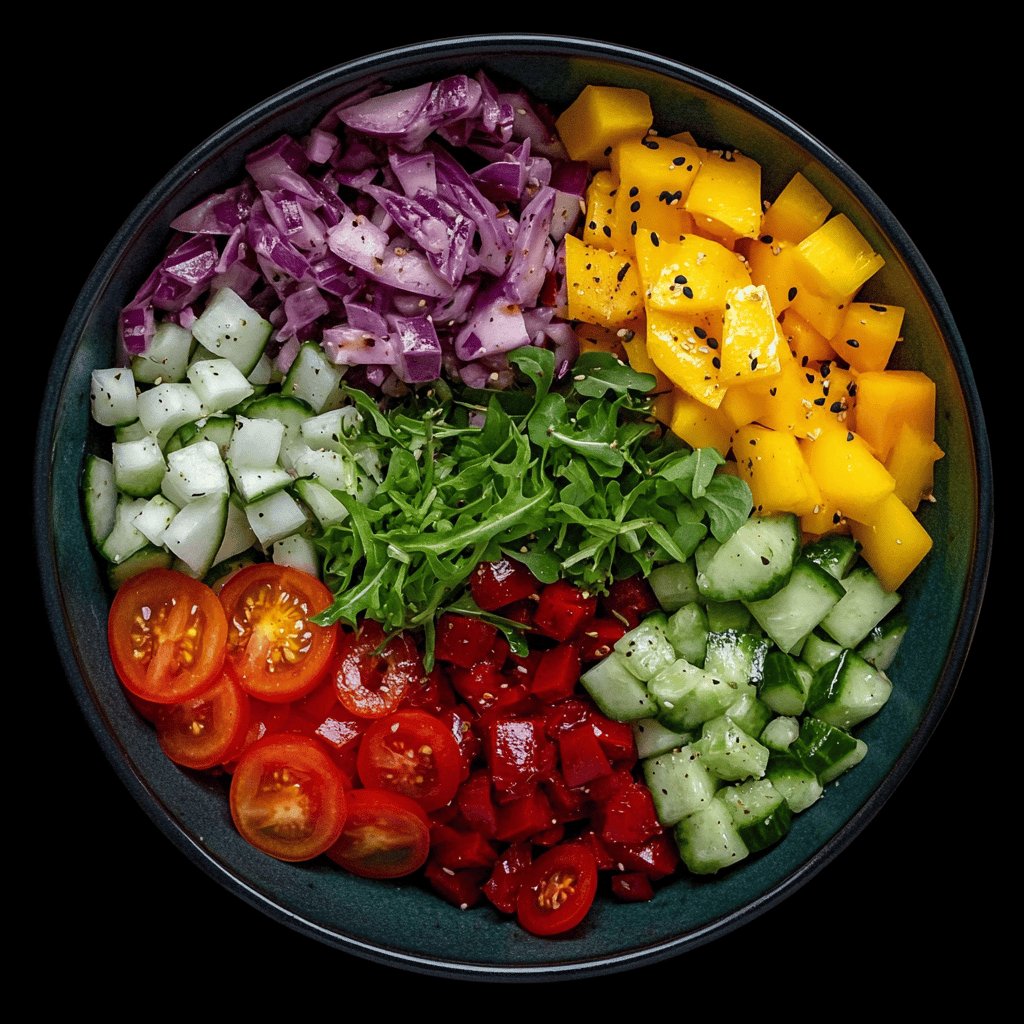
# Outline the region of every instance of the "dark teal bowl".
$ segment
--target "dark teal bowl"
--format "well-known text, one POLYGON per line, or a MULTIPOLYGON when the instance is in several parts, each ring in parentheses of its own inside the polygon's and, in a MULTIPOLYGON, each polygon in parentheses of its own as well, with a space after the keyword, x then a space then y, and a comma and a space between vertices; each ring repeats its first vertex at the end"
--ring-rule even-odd
POLYGON ((357 60, 309 79, 260 104, 216 133, 171 171, 138 206, 100 259, 72 311, 55 357, 39 427, 36 485, 39 568, 53 631, 66 673, 85 717, 125 786, 172 842, 218 882, 271 917, 331 946, 387 964, 449 975, 545 977, 607 972, 674 955, 717 937, 772 906, 827 864, 875 815, 915 760, 952 697, 979 611, 990 553, 992 512, 990 456, 978 397, 964 348, 942 294, 913 244, 879 198, 840 160, 792 122, 745 93, 680 63, 610 44, 541 36, 489 36, 417 44, 357 60), (896 690, 884 712, 860 730, 871 754, 815 807, 799 817, 784 843, 718 879, 679 878, 662 888, 650 904, 624 905, 601 899, 581 928, 555 942, 535 939, 487 908, 463 914, 415 883, 393 886, 350 877, 321 862, 297 866, 272 861, 243 843, 230 824, 223 782, 178 770, 159 751, 153 732, 127 705, 109 662, 104 636, 108 596, 82 524, 79 484, 83 455, 101 444, 89 422, 87 395, 90 369, 112 363, 115 315, 163 249, 170 220, 201 197, 239 178, 245 154, 283 131, 303 131, 339 99, 378 77, 398 85, 480 66, 499 77, 516 80, 557 108, 568 103, 585 83, 598 82, 642 88, 651 95, 662 132, 691 128, 700 139, 736 146, 764 164, 766 196, 775 194, 798 168, 856 222, 887 263, 870 285, 869 296, 908 308, 900 365, 924 369, 938 384, 938 442, 947 455, 937 466, 936 502, 921 513, 936 548, 903 591, 912 627, 892 671, 896 690))

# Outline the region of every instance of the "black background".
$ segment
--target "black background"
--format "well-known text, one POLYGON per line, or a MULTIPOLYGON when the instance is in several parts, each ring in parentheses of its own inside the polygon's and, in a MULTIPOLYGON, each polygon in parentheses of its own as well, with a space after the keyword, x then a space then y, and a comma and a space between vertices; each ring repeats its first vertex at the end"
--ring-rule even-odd
MULTIPOLYGON (((266 918, 207 878, 169 844, 124 791, 81 717, 43 629, 37 639, 42 668, 35 679, 43 699, 41 817, 28 846, 20 835, 21 876, 48 944, 58 942, 67 982, 80 970, 154 983, 156 1006, 170 995, 192 1004, 191 980, 225 978, 241 1010, 304 993, 299 1003, 330 1001, 347 1013, 346 993, 400 991, 408 999, 480 1013, 478 985, 411 975, 350 958, 266 918)), ((737 931, 678 959, 609 978, 559 984, 483 992, 509 1009, 545 1005, 555 993, 575 999, 666 986, 678 1010, 711 978, 743 1003, 775 991, 796 993, 831 976, 841 993, 897 969, 909 984, 956 983, 964 942, 990 907, 1002 838, 989 833, 976 791, 990 783, 969 762, 979 755, 972 722, 982 713, 980 651, 994 633, 988 613, 949 711, 911 773, 865 832, 816 878, 773 910, 737 931), (754 989, 743 993, 728 976, 740 957, 756 968, 754 989), (911 955, 927 974, 904 973, 911 955)), ((78 290, 108 241, 135 205, 167 169, 227 120, 292 82, 362 53, 467 29, 453 22, 388 34, 348 30, 348 17, 319 13, 291 29, 283 18, 186 32, 175 26, 127 42, 98 39, 79 49, 70 35, 54 57, 61 79, 60 97, 31 100, 30 160, 44 165, 42 190, 19 189, 30 209, 45 213, 34 238, 45 292, 29 325, 16 325, 12 343, 24 338, 40 348, 40 366, 47 362, 78 290), (46 224, 60 233, 53 247, 46 224)), ((614 31, 601 19, 547 19, 520 26, 600 37, 653 50, 718 75, 785 112, 843 158, 876 190, 917 244, 945 292, 972 359, 987 409, 992 407, 993 374, 984 360, 976 276, 955 234, 974 223, 962 190, 999 188, 994 177, 965 178, 963 149, 972 129, 951 110, 973 111, 985 85, 950 77, 941 58, 919 64, 918 42, 910 33, 819 35, 813 42, 786 35, 783 26, 726 24, 700 32, 614 31)), ((502 30, 510 26, 480 23, 473 30, 502 30)), ((8 787, 7 800, 23 799, 8 787)))

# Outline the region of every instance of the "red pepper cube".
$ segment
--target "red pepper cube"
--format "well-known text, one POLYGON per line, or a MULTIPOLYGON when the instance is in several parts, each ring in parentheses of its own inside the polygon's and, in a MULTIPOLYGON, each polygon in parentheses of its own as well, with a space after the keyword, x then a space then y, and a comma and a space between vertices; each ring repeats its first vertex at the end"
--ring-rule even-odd
POLYGON ((514 842, 527 839, 557 823, 550 803, 542 791, 537 790, 530 794, 512 801, 498 808, 498 828, 497 839, 506 842, 514 842))
POLYGON ((614 875, 611 880, 611 888, 613 895, 621 902, 639 902, 650 901, 654 896, 654 891, 649 879, 645 874, 638 872, 628 872, 614 875))
POLYGON ((410 684, 403 699, 402 708, 421 709, 434 714, 451 707, 456 703, 456 696, 445 673, 440 666, 436 665, 423 681, 410 684))
POLYGON ((536 845, 546 847, 551 847, 556 845, 564 839, 565 835, 565 826, 561 822, 534 834, 531 838, 531 842, 536 845))
POLYGON ((542 722, 534 719, 506 717, 493 722, 489 731, 490 740, 488 762, 495 790, 506 795, 523 795, 533 790, 540 781, 549 776, 556 763, 556 752, 553 744, 544 733, 542 722))
POLYGON ((579 680, 581 667, 579 654, 571 644, 561 644, 543 654, 531 684, 532 693, 541 701, 547 703, 554 703, 571 696, 579 680))
POLYGON ((654 881, 667 877, 675 872, 679 862, 678 850, 674 840, 667 834, 663 833, 640 844, 626 844, 610 843, 606 844, 607 851, 621 870, 641 872, 654 881))
POLYGON ((658 821, 650 792, 647 787, 639 783, 633 783, 614 794, 604 803, 600 813, 602 838, 609 842, 642 843, 661 832, 663 828, 658 821))
POLYGON ((439 713, 435 716, 449 728, 458 745, 463 767, 462 775, 464 779, 469 777, 471 766, 482 751, 482 741, 474 726, 473 719, 465 705, 458 704, 439 713))
POLYGON ((628 622, 630 629, 635 628, 647 614, 659 608, 656 597, 646 580, 637 575, 613 583, 602 602, 604 608, 610 615, 618 617, 628 622))
POLYGON ((582 699, 574 697, 547 707, 543 711, 546 732, 549 737, 555 738, 562 733, 590 721, 592 715, 596 713, 593 705, 582 699))
POLYGON ((586 622, 593 618, 597 605, 597 599, 570 583, 560 580, 544 588, 534 617, 534 625, 541 633, 558 641, 566 641, 586 622))
POLYGON ((592 727, 588 723, 577 728, 563 733, 558 738, 561 772, 568 787, 582 786, 598 778, 611 774, 612 768, 592 727))
POLYGON ((495 863, 491 876, 483 887, 484 896, 500 911, 507 914, 514 914, 519 891, 526 870, 532 862, 531 844, 523 841, 511 844, 495 863))
POLYGON ((581 842, 589 848, 593 854, 599 870, 613 870, 616 866, 616 861, 606 845, 592 830, 580 835, 577 841, 581 842))
POLYGON ((487 838, 495 838, 497 831, 497 813, 491 792, 491 779, 487 770, 479 770, 472 773, 467 781, 460 786, 457 795, 457 803, 462 816, 471 827, 487 838))
POLYGON ((517 601, 526 599, 538 592, 540 584, 530 571, 521 563, 508 558, 503 558, 497 561, 480 563, 474 571, 470 579, 470 588, 476 604, 483 610, 490 611, 500 610, 517 601))
POLYGON ((468 868, 485 868, 490 870, 497 858, 497 852, 487 840, 477 832, 460 830, 445 824, 439 824, 431 828, 431 859, 442 867, 457 870, 468 868))
POLYGON ((610 618, 595 618, 583 625, 572 638, 572 642, 579 650, 581 660, 586 663, 598 661, 610 655, 616 642, 626 633, 626 627, 620 621, 610 618))
POLYGON ((482 884, 488 873, 485 869, 475 868, 458 870, 447 868, 432 859, 425 868, 425 876, 435 891, 446 900, 461 909, 467 909, 478 903, 482 895, 482 884))
POLYGON ((583 820, 589 816, 589 810, 587 804, 587 796, 580 791, 571 789, 556 771, 542 785, 554 811, 554 815, 559 822, 567 822, 583 820))
POLYGON ((634 781, 630 772, 625 769, 617 769, 609 775, 596 779, 587 786, 588 794, 591 801, 597 804, 604 804, 620 791, 632 785, 634 781))
POLYGON ((452 687, 474 711, 493 705, 497 700, 503 685, 507 682, 499 668, 488 662, 480 662, 468 668, 453 667, 449 673, 452 687))
POLYGON ((446 614, 438 621, 435 643, 435 655, 437 659, 468 669, 480 662, 490 660, 495 650, 497 634, 496 628, 479 620, 463 616, 446 614))
POLYGON ((627 723, 616 722, 595 711, 591 719, 590 724, 604 752, 617 767, 632 767, 637 759, 636 745, 632 727, 627 723))

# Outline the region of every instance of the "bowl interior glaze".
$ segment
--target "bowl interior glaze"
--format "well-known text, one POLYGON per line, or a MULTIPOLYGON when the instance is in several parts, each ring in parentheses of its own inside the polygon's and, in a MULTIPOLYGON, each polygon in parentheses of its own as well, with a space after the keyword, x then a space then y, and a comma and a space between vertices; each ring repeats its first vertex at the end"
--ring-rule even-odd
POLYGON ((979 606, 990 544, 987 445, 977 395, 962 343, 931 274, 891 214, 855 174, 795 125, 740 91, 671 61, 612 45, 553 37, 495 36, 425 43, 364 58, 309 79, 254 108, 221 130, 172 170, 136 210, 104 254, 80 296, 57 352, 42 413, 36 483, 41 570, 55 636, 83 712, 126 786, 173 842, 218 881, 271 916, 329 944, 387 963, 445 973, 551 975, 611 970, 685 950, 762 911, 817 871, 856 835, 905 773, 951 696, 979 606), (737 147, 763 164, 763 195, 774 196, 799 169, 841 210, 848 214, 887 261, 865 295, 907 307, 898 365, 923 369, 938 385, 937 441, 947 455, 937 466, 936 503, 923 510, 922 521, 937 543, 933 552, 903 591, 912 626, 891 673, 897 686, 885 712, 859 730, 871 755, 813 810, 798 817, 785 842, 719 879, 677 878, 649 904, 598 903, 583 926, 556 942, 536 939, 488 908, 462 914, 416 883, 386 885, 348 876, 324 862, 293 866, 264 857, 239 838, 229 820, 224 781, 179 771, 160 751, 153 732, 128 705, 111 668, 105 640, 108 593, 85 532, 78 489, 83 455, 102 446, 88 416, 89 372, 113 362, 116 314, 163 251, 171 219, 205 195, 239 179, 245 154, 284 132, 302 133, 339 99, 378 78, 398 86, 480 67, 496 78, 516 81, 558 109, 590 82, 636 87, 650 93, 661 133, 690 129, 701 141, 737 147))

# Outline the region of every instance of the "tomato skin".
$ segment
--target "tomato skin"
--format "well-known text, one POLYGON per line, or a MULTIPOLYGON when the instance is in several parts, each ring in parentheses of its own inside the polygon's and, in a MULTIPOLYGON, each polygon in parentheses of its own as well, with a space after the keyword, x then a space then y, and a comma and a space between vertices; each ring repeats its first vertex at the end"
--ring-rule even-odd
POLYGON ((382 788, 412 798, 427 812, 446 806, 455 797, 462 775, 462 763, 457 743, 444 724, 430 715, 419 710, 400 711, 373 723, 364 735, 358 752, 357 763, 360 780, 368 788, 382 788))
POLYGON ((338 699, 352 715, 363 718, 379 719, 396 711, 409 691, 426 679, 421 659, 411 638, 403 634, 395 635, 379 653, 375 653, 387 638, 380 624, 372 620, 362 622, 358 633, 342 637, 332 671, 338 699))
POLYGON ((279 733, 265 736, 244 750, 235 767, 229 794, 232 818, 241 836, 258 849, 280 860, 294 862, 309 860, 327 851, 336 843, 345 825, 347 810, 344 778, 342 772, 316 741, 300 735, 279 733))
POLYGON ((333 599, 329 590, 316 578, 298 570, 273 563, 257 563, 243 568, 229 578, 218 595, 228 620, 226 669, 247 693, 264 701, 275 703, 289 702, 309 694, 325 676, 335 649, 338 631, 336 626, 322 627, 310 621, 311 617, 328 607, 333 599))
POLYGON ((175 763, 194 770, 209 769, 231 759, 245 745, 251 718, 250 699, 227 674, 222 674, 218 681, 198 696, 174 705, 160 705, 156 718, 157 738, 163 751, 175 763))
POLYGON ((579 924, 589 911, 596 893, 598 872, 595 856, 588 847, 580 843, 570 843, 556 846, 545 852, 525 870, 516 905, 517 918, 521 926, 534 935, 546 936, 565 932, 579 924))
POLYGON ((174 704, 195 697, 218 680, 224 663, 227 623, 223 609, 212 590, 202 583, 174 570, 152 569, 131 579, 119 588, 113 600, 108 618, 108 642, 114 668, 125 687, 136 696, 156 704, 174 704))
POLYGON ((361 877, 380 879, 403 877, 416 871, 426 863, 430 848, 430 825, 426 814, 416 801, 397 793, 377 788, 353 789, 348 793, 348 817, 339 839, 326 853, 329 858, 344 869, 361 877))

